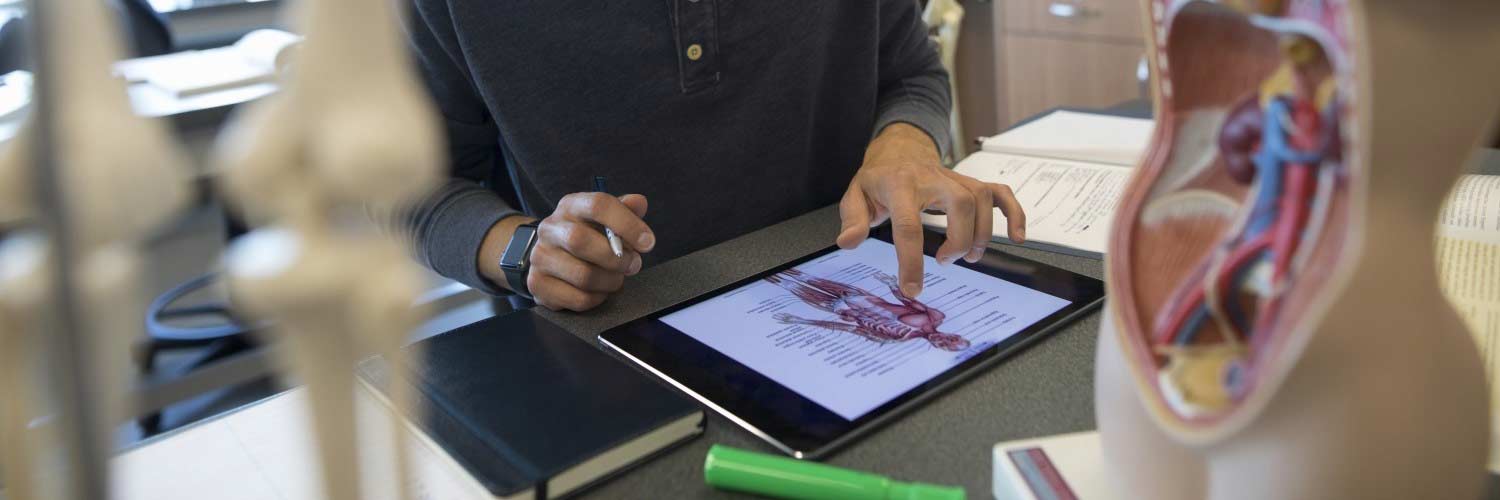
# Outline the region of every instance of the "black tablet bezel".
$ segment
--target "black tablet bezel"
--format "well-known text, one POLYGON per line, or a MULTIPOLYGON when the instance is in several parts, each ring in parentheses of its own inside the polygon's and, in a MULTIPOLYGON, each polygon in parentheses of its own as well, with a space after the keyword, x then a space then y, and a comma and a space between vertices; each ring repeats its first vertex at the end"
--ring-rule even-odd
MULTIPOLYGON (((989 250, 978 263, 955 262, 960 266, 1070 301, 1068 305, 1030 326, 851 421, 840 416, 665 323, 659 318, 837 250, 831 246, 599 334, 599 341, 795 458, 817 459, 973 375, 1020 350, 1099 306, 1104 296, 1102 281, 1014 255, 989 250)), ((924 254, 934 255, 943 235, 927 229, 924 235, 924 254)), ((872 238, 890 242, 891 236, 887 225, 872 232, 872 238)))

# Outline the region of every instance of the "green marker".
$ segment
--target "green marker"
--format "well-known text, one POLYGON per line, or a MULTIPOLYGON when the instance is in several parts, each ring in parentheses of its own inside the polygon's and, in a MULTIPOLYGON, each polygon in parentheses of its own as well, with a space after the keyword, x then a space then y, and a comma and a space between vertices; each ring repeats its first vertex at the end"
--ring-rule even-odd
POLYGON ((705 481, 711 486, 779 498, 802 500, 964 500, 966 495, 964 489, 918 483, 898 482, 882 476, 783 457, 751 452, 720 445, 713 445, 707 455, 704 466, 705 481))

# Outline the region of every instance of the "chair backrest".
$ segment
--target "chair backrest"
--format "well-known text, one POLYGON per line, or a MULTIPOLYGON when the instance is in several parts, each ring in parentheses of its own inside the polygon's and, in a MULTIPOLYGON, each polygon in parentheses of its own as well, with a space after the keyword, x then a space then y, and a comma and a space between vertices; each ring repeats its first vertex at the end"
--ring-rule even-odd
MULTIPOLYGON (((165 54, 174 51, 174 43, 171 31, 164 16, 154 10, 146 0, 106 0, 118 13, 129 39, 130 57, 141 57, 165 54)), ((26 17, 14 17, 0 24, 0 74, 28 68, 27 28, 28 24, 26 17)))
POLYGON ((0 74, 8 73, 14 71, 28 68, 26 63, 28 51, 27 38, 28 24, 23 17, 14 17, 0 24, 0 74))
POLYGON ((174 51, 174 43, 171 31, 165 17, 154 9, 147 0, 115 0, 119 5, 135 57, 141 57, 165 54, 174 51))

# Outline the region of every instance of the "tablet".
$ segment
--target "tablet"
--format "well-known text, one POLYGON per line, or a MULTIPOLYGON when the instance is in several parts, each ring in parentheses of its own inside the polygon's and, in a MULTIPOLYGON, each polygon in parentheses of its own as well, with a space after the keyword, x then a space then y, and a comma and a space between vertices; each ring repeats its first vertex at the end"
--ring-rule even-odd
POLYGON ((930 230, 925 233, 925 288, 916 299, 904 296, 896 285, 897 261, 888 229, 882 229, 854 250, 828 248, 602 333, 600 342, 795 458, 819 458, 1041 338, 1101 304, 1104 290, 1099 280, 1008 254, 988 250, 980 262, 939 265, 933 256, 943 236, 930 230))

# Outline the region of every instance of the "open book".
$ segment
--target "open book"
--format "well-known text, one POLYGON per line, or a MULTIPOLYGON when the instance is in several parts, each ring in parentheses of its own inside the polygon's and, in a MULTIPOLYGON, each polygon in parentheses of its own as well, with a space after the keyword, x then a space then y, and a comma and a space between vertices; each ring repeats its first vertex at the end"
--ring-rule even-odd
POLYGON ((303 39, 298 35, 274 29, 263 29, 250 32, 233 45, 212 49, 180 52, 158 56, 120 61, 114 65, 114 74, 132 83, 146 83, 179 98, 273 81, 278 73, 288 66, 290 56, 303 39))
MULTIPOLYGON (((1468 324, 1485 365, 1491 392, 1492 415, 1500 419, 1500 384, 1496 381, 1500 372, 1500 175, 1467 175, 1456 184, 1440 217, 1436 238, 1438 271, 1443 289, 1451 303, 1468 324)), ((1500 473, 1500 425, 1494 425, 1492 431, 1490 469, 1500 473)))
MULTIPOLYGON (((983 141, 982 149, 960 162, 955 171, 985 181, 1009 185, 1026 212, 1028 241, 1023 246, 1098 258, 1104 254, 1114 209, 1138 158, 1143 153, 1153 128, 1153 121, 1064 111, 1057 111, 1035 121, 983 141)), ((1008 243, 1005 218, 996 216, 992 230, 995 242, 1008 243)), ((926 214, 923 218, 925 225, 946 228, 946 216, 926 214)))

